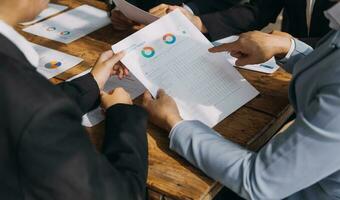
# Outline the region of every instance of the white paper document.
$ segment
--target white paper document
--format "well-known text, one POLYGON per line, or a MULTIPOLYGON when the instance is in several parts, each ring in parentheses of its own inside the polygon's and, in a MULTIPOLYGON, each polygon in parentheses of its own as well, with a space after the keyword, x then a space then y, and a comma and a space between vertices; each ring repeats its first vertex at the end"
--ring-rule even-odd
POLYGON ((49 19, 33 25, 23 29, 26 32, 60 42, 67 44, 72 42, 84 36, 111 23, 106 11, 98 9, 94 7, 87 5, 83 5, 76 8, 49 19))
POLYGON ((187 120, 198 120, 212 127, 259 94, 258 91, 247 82, 238 72, 225 58, 225 53, 212 54, 207 51, 213 46, 204 36, 180 11, 176 10, 112 46, 114 53, 125 49, 126 55, 122 61, 144 86, 155 96, 159 88, 163 88, 168 94, 174 98, 179 108, 182 117, 187 120))
MULTIPOLYGON (((238 67, 240 68, 264 73, 269 74, 276 72, 279 68, 274 57, 268 61, 264 63, 260 64, 253 65, 249 65, 238 67)), ((231 43, 237 40, 238 40, 239 36, 229 36, 231 37, 224 38, 217 41, 213 42, 214 46, 218 46, 225 43, 231 43)), ((227 54, 227 58, 230 63, 234 65, 235 65, 236 59, 229 54, 227 54)))
POLYGON ((157 20, 159 18, 155 16, 133 5, 125 0, 113 0, 113 1, 118 9, 128 18, 138 23, 145 24, 149 24, 157 20))
POLYGON ((40 58, 39 62, 39 66, 37 67, 37 71, 41 74, 48 79, 49 79, 56 76, 69 69, 77 65, 83 61, 83 59, 58 51, 45 47, 32 43, 31 42, 32 46, 38 54, 40 58))
POLYGON ((30 25, 42 20, 56 14, 61 12, 67 9, 69 7, 65 6, 51 3, 49 3, 47 8, 40 13, 33 21, 22 23, 20 24, 27 26, 25 25, 30 25))
MULTIPOLYGON (((108 92, 118 87, 121 87, 125 89, 130 95, 132 99, 134 99, 141 95, 146 89, 144 87, 133 75, 131 75, 126 78, 121 80, 115 76, 112 76, 108 81, 104 87, 104 91, 108 92)), ((103 110, 99 107, 98 108, 90 112, 83 116, 82 121, 82 125, 88 127, 92 127, 100 123, 101 122, 105 119, 105 115, 103 110)), ((90 69, 89 69, 75 76, 68 80, 69 81, 74 80, 72 79, 78 78, 90 72, 92 70, 90 69)))

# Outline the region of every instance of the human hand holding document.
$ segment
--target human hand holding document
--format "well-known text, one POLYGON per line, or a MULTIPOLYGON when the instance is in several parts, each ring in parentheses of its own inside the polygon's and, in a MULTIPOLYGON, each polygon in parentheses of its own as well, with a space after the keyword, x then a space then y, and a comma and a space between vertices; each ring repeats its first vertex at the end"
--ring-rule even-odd
POLYGON ((118 9, 128 18, 131 20, 141 24, 149 24, 157 20, 159 18, 155 16, 133 5, 125 0, 113 0, 113 1, 118 9))
MULTIPOLYGON (((260 72, 264 73, 269 74, 273 73, 279 69, 279 67, 276 63, 276 61, 274 57, 272 58, 266 62, 261 64, 252 65, 240 66, 239 68, 247 69, 248 70, 260 72)), ((230 43, 234 42, 238 40, 239 36, 230 36, 213 42, 214 46, 218 46, 226 43, 230 43)), ((236 58, 233 57, 228 53, 226 58, 231 64, 235 66, 236 58)))
MULTIPOLYGON (((132 75, 131 75, 126 78, 121 80, 116 76, 112 76, 107 82, 104 87, 104 92, 109 92, 114 89, 118 87, 121 87, 125 89, 130 95, 132 99, 134 99, 142 94, 145 90, 144 86, 132 75)), ((105 115, 103 110, 99 107, 89 112, 82 117, 82 125, 88 127, 92 127, 98 124, 104 120, 105 119, 105 115)), ((66 81, 70 81, 80 77, 91 72, 91 68, 73 77, 66 81)))
POLYGON ((211 54, 207 50, 213 46, 204 36, 180 11, 176 10, 163 17, 123 40, 112 46, 113 52, 125 51, 126 55, 121 61, 152 94, 155 97, 158 89, 163 88, 169 95, 173 97, 178 106, 182 117, 186 120, 198 120, 212 127, 256 96, 258 95, 258 91, 248 83, 226 59, 224 53, 211 54))

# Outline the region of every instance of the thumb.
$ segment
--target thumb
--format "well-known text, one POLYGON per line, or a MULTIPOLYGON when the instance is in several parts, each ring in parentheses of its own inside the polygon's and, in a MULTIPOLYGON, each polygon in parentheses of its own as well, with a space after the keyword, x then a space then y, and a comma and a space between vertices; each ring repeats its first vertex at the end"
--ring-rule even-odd
POLYGON ((143 97, 143 105, 144 107, 148 107, 149 103, 153 100, 151 93, 149 91, 145 91, 143 97))
POLYGON ((238 66, 243 66, 253 64, 257 64, 248 56, 243 56, 245 57, 241 57, 236 60, 235 65, 238 66))
POLYGON ((100 96, 103 97, 107 95, 108 95, 105 91, 101 90, 100 92, 100 96))
POLYGON ((110 67, 114 67, 114 65, 120 61, 125 55, 125 53, 126 52, 122 51, 120 52, 116 54, 115 54, 111 57, 105 61, 105 66, 110 67))
POLYGON ((173 11, 177 9, 179 7, 177 6, 169 6, 169 7, 166 12, 168 13, 173 11))
POLYGON ((235 51, 240 49, 240 47, 238 43, 238 41, 234 41, 236 42, 222 44, 222 45, 214 47, 209 49, 209 52, 213 53, 224 52, 226 51, 229 52, 235 51))

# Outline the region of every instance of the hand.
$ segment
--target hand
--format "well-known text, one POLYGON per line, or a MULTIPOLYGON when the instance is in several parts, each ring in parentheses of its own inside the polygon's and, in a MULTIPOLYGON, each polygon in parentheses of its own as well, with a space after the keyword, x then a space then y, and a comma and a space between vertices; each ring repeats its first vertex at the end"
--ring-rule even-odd
POLYGON ((191 12, 184 8, 179 6, 173 6, 166 4, 162 4, 150 10, 149 12, 154 15, 158 17, 161 17, 177 9, 179 9, 194 25, 203 33, 207 33, 207 30, 203 23, 199 17, 192 14, 191 12))
POLYGON ((155 16, 160 18, 161 17, 169 13, 169 11, 170 13, 169 8, 172 6, 168 4, 161 4, 149 10, 149 13, 155 16))
POLYGON ((288 35, 283 36, 283 34, 275 32, 275 34, 269 34, 257 31, 241 34, 238 40, 234 42, 225 44, 209 49, 209 51, 213 53, 222 52, 230 52, 231 56, 237 58, 236 65, 238 66, 242 66, 250 64, 259 64, 267 61, 274 56, 278 58, 282 58, 286 56, 290 49, 291 45, 291 39, 286 36, 288 35))
POLYGON ((144 93, 143 106, 149 113, 151 122, 168 131, 170 131, 176 124, 177 123, 183 120, 180 115, 177 106, 175 102, 171 97, 166 94, 164 90, 159 90, 157 95, 157 99, 153 99, 150 93, 146 92, 144 93))
POLYGON ((128 18, 122 13, 118 10, 112 10, 111 13, 111 21, 114 28, 115 29, 121 31, 132 29, 137 23, 133 21, 128 18))
POLYGON ((124 56, 124 52, 121 52, 117 54, 114 54, 113 51, 109 50, 101 54, 101 55, 97 61, 91 72, 98 85, 101 91, 103 89, 105 84, 110 77, 110 76, 114 75, 118 75, 120 79, 124 78, 125 77, 130 73, 120 61, 124 56))
POLYGON ((128 93, 122 88, 116 88, 116 89, 108 93, 101 91, 100 95, 101 101, 101 107, 105 110, 109 109, 112 106, 118 104, 123 104, 132 105, 133 103, 129 93, 128 93))

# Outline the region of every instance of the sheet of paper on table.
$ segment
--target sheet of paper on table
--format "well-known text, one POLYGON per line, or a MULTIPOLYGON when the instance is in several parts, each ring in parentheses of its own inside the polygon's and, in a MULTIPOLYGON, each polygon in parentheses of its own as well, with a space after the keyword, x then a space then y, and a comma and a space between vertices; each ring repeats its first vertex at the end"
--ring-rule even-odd
POLYGON ((176 10, 163 17, 123 40, 112 46, 113 52, 118 52, 124 50, 126 54, 122 61, 144 86, 155 96, 159 88, 163 88, 168 94, 174 98, 179 108, 182 117, 187 120, 198 120, 212 127, 259 94, 258 91, 245 80, 239 73, 225 58, 225 53, 212 54, 207 51, 213 46, 204 36, 180 11, 176 10))
POLYGON ((39 62, 39 66, 37 67, 37 71, 41 74, 48 79, 52 78, 77 65, 83 61, 83 59, 58 51, 42 46, 32 43, 31 43, 36 52, 38 53, 40 58, 39 62))
POLYGON ((83 5, 76 8, 46 20, 23 29, 26 32, 60 42, 67 44, 72 42, 82 37, 111 23, 109 18, 107 12, 88 5, 83 5))
MULTIPOLYGON (((130 95, 132 99, 134 99, 141 95, 145 90, 144 86, 132 75, 124 79, 120 80, 115 76, 112 76, 108 81, 104 87, 104 91, 108 92, 118 87, 121 87, 125 89, 130 95)), ((103 110, 99 107, 83 116, 82 121, 82 125, 88 127, 92 127, 98 124, 104 120, 105 116, 103 110)), ((68 80, 66 81, 70 81, 80 77, 90 72, 91 68, 75 76, 68 80)))
POLYGON ((125 0, 113 0, 113 1, 118 9, 119 10, 128 18, 138 23, 145 24, 149 24, 157 20, 159 18, 155 16, 133 5, 125 0))
MULTIPOLYGON (((268 61, 264 63, 260 64, 252 65, 248 65, 240 67, 239 68, 247 69, 248 70, 260 72, 264 73, 269 74, 276 72, 279 68, 274 57, 268 61)), ((235 41, 240 37, 238 36, 229 36, 231 37, 224 38, 213 42, 213 45, 216 46, 226 43, 231 43, 235 41)), ((233 65, 235 65, 236 59, 229 54, 227 54, 227 60, 233 65)))
POLYGON ((47 8, 40 13, 33 21, 22 23, 20 24, 27 26, 25 25, 30 25, 42 20, 56 14, 61 12, 67 9, 69 7, 65 6, 52 3, 49 3, 47 8))

